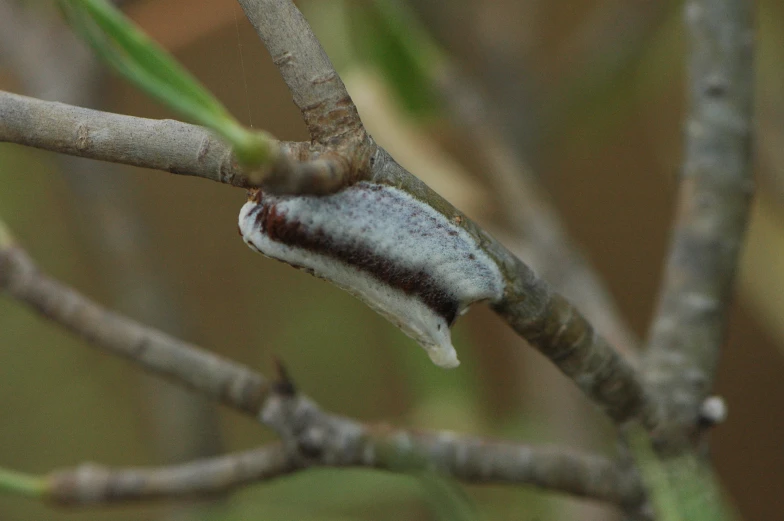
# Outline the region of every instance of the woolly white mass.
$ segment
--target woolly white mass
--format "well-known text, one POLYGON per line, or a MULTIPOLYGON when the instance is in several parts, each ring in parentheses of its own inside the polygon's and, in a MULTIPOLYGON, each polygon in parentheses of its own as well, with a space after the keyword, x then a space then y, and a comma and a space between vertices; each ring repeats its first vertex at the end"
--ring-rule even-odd
POLYGON ((306 269, 351 293, 388 319, 421 344, 435 364, 449 369, 460 364, 451 342, 450 325, 445 317, 414 292, 391 285, 366 267, 351 265, 340 259, 341 252, 361 250, 383 260, 392 271, 426 274, 437 294, 456 305, 457 315, 464 313, 472 302, 483 300, 497 301, 502 295, 503 281, 498 267, 477 245, 475 240, 464 230, 426 204, 397 188, 365 182, 360 182, 329 196, 284 196, 262 195, 260 202, 248 201, 239 212, 239 228, 244 241, 253 249, 269 257, 306 269), (330 243, 327 251, 279 242, 263 231, 258 218, 260 206, 270 208, 274 205, 276 215, 287 223, 299 222, 298 232, 330 243))

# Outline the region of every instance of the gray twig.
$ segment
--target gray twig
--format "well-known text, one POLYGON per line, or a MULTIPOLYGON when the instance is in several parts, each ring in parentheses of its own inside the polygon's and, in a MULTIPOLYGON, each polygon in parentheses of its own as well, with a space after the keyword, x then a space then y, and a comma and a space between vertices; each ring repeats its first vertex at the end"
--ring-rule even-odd
MULTIPOLYGON (((572 305, 556 294, 526 266, 494 239, 397 163, 380 147, 373 145, 372 177, 374 181, 399 187, 428 204, 454 222, 459 222, 496 261, 507 278, 505 297, 495 308, 518 333, 541 351, 572 379, 615 420, 621 422, 641 414, 649 425, 655 423, 655 415, 635 370, 601 337, 572 305)), ((179 174, 194 175, 237 186, 250 186, 249 176, 239 171, 226 146, 199 127, 168 120, 151 120, 111 114, 33 99, 8 93, 0 93, 0 139, 59 152, 159 169, 179 174)), ((308 144, 283 144, 281 157, 293 165, 323 165, 320 158, 312 162, 296 163, 309 150, 308 144)))
MULTIPOLYGON (((288 87, 309 131, 314 148, 327 147, 330 160, 340 165, 329 179, 331 192, 361 179, 367 179, 370 171, 370 161, 374 148, 372 140, 366 132, 354 104, 349 95, 342 80, 304 17, 291 0, 238 0, 249 20, 264 43, 288 87)), ((277 178, 284 178, 289 174, 285 173, 277 178)))
POLYGON ((79 505, 84 506, 141 500, 162 499, 172 499, 221 493, 257 482, 271 479, 294 472, 298 468, 284 452, 280 444, 273 444, 261 448, 178 465, 154 468, 130 468, 114 469, 91 463, 81 465, 73 469, 65 469, 52 472, 45 479, 46 485, 44 494, 47 501, 59 505, 79 505))
POLYGON ((753 3, 745 0, 689 0, 684 7, 690 36, 689 81, 689 113, 686 125, 685 154, 676 220, 659 303, 649 341, 650 346, 646 374, 666 402, 670 432, 688 432, 696 423, 701 403, 711 390, 724 333, 738 256, 743 240, 753 188, 751 163, 753 58, 753 3))
POLYGON ((281 143, 277 162, 260 174, 242 169, 228 146, 204 128, 172 120, 157 120, 121 115, 51 102, 0 91, 0 140, 76 156, 161 170, 177 174, 195 176, 244 188, 262 185, 267 189, 281 193, 329 193, 344 185, 344 180, 348 167, 342 157, 306 143, 281 143))
POLYGON ((359 134, 364 140, 364 129, 355 106, 344 85, 324 50, 301 13, 290 0, 239 0, 246 15, 263 41, 291 92, 295 103, 301 111, 314 142, 323 143, 348 134, 359 134))
POLYGON ((17 246, 11 245, 0 249, 0 290, 4 290, 12 297, 30 306, 40 314, 67 328, 74 333, 112 353, 137 362, 152 372, 186 385, 239 410, 255 415, 270 389, 269 383, 259 375, 240 365, 203 350, 192 345, 105 309, 91 301, 71 288, 43 274, 25 252, 17 246))
POLYGON ((574 306, 553 290, 527 266, 498 242, 396 162, 379 146, 374 159, 373 181, 399 187, 420 200, 425 201, 453 222, 458 222, 497 263, 506 280, 504 297, 493 305, 494 310, 522 337, 554 363, 561 371, 569 377, 616 422, 621 423, 637 417, 650 427, 658 423, 658 407, 643 387, 640 376, 635 368, 601 336, 574 306))
POLYGON ((274 454, 270 448, 162 469, 113 471, 93 466, 55 473, 51 479, 51 500, 63 503, 89 503, 187 495, 225 489, 310 466, 361 466, 403 472, 428 468, 468 482, 529 484, 552 490, 627 505, 641 501, 643 494, 638 477, 605 458, 552 447, 538 448, 459 435, 448 432, 418 432, 368 425, 322 411, 312 400, 298 394, 284 371, 279 382, 271 382, 248 368, 109 311, 40 272, 23 250, 0 228, 0 289, 100 348, 123 357, 148 370, 182 384, 253 417, 274 429, 284 441, 285 454, 274 454), (223 474, 228 469, 234 469, 230 475, 223 474))
POLYGON ((54 504, 83 506, 155 499, 172 499, 220 493, 286 475, 316 466, 373 468, 395 472, 413 472, 429 469, 468 483, 485 484, 524 484, 581 497, 609 502, 622 507, 639 504, 644 496, 638 474, 626 472, 607 458, 547 446, 537 447, 472 438, 448 432, 414 432, 365 426, 324 414, 331 427, 332 440, 324 437, 314 441, 312 431, 325 425, 324 421, 308 428, 311 440, 303 442, 308 458, 292 455, 279 443, 243 452, 171 466, 148 468, 111 468, 92 463, 52 472, 45 478, 44 498, 54 504))

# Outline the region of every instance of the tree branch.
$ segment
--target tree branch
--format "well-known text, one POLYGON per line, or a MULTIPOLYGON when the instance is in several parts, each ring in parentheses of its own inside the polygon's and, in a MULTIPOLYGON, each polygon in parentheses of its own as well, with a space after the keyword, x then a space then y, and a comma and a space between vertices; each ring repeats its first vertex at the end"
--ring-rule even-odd
POLYGON ((268 190, 280 193, 330 193, 343 186, 349 167, 345 159, 338 155, 306 143, 281 143, 277 161, 262 173, 244 171, 238 164, 229 147, 204 128, 171 120, 153 120, 98 111, 55 102, 51 102, 0 91, 0 140, 71 155, 161 170, 176 174, 200 177, 244 188, 262 185, 268 190))
POLYGON ((265 43, 301 110, 315 142, 331 141, 343 144, 343 155, 360 175, 379 183, 392 185, 423 201, 454 222, 465 223, 464 227, 497 262, 507 279, 504 299, 494 304, 494 309, 522 336, 549 358, 613 419, 619 423, 639 416, 648 427, 657 424, 658 412, 643 388, 640 377, 632 366, 602 338, 572 305, 555 293, 524 264, 437 194, 400 166, 382 149, 374 145, 366 133, 341 80, 303 16, 290 0, 240 0, 248 17, 265 43), (341 141, 340 136, 352 136, 341 141))
POLYGON ((363 445, 364 454, 357 452, 324 452, 306 462, 298 461, 287 453, 279 443, 243 452, 171 466, 146 468, 112 468, 90 463, 73 468, 54 471, 43 478, 40 492, 47 501, 60 506, 85 506, 154 499, 173 499, 221 493, 314 467, 343 467, 372 468, 396 472, 416 472, 424 467, 467 483, 484 484, 527 485, 628 507, 639 504, 644 496, 639 476, 625 472, 608 459, 553 447, 533 447, 470 438, 448 433, 421 433, 365 428, 364 432, 370 434, 363 445))
POLYGON ((572 379, 588 397, 595 401, 612 419, 619 423, 638 417, 650 427, 658 423, 658 407, 643 387, 640 375, 592 326, 573 305, 555 292, 527 266, 493 238, 391 158, 382 148, 378 147, 373 163, 373 181, 398 187, 427 204, 453 222, 459 223, 496 262, 505 278, 504 298, 493 304, 493 308, 514 330, 555 364, 561 371, 572 379))
MULTIPOLYGON (((497 263, 508 280, 504 299, 495 306, 496 311, 522 336, 549 358, 612 418, 620 423, 640 414, 649 425, 656 423, 655 412, 634 368, 602 338, 572 305, 555 293, 524 264, 494 239, 397 163, 380 147, 374 146, 372 181, 395 186, 423 201, 454 222, 458 222, 497 263)), ((237 186, 250 186, 250 177, 238 170, 226 147, 200 127, 167 120, 151 120, 105 113, 0 92, 0 139, 59 152, 159 169, 175 173, 194 175, 237 186)), ((305 154, 306 144, 282 144, 283 156, 293 161, 305 154)))
POLYGON ((292 473, 298 468, 284 452, 280 444, 274 444, 253 450, 166 467, 113 469, 95 464, 83 464, 76 468, 55 471, 45 477, 45 488, 43 494, 45 500, 57 505, 69 506, 76 505, 86 506, 139 500, 170 499, 216 494, 292 473))
POLYGON ((41 315, 54 321, 90 342, 114 354, 131 360, 160 375, 186 385, 241 411, 255 415, 270 391, 270 384, 259 375, 242 366, 151 328, 102 308, 74 290, 41 273, 24 251, 12 243, 5 247, 0 246, 0 290, 4 290, 12 297, 30 306, 41 315))
POLYGON ((359 466, 402 472, 413 472, 423 469, 432 470, 465 482, 483 484, 526 484, 588 498, 599 499, 627 507, 641 505, 645 495, 638 474, 602 457, 585 454, 558 447, 535 447, 467 436, 445 431, 416 431, 391 428, 385 425, 369 426, 322 411, 306 397, 278 395, 272 396, 263 415, 289 446, 295 447, 304 465, 359 466))
POLYGON ((529 484, 556 491, 627 505, 639 503, 644 495, 638 477, 605 458, 551 447, 537 448, 458 435, 450 432, 416 432, 369 425, 322 411, 313 401, 299 394, 283 370, 275 384, 247 368, 104 309, 68 287, 42 274, 0 225, 0 290, 106 351, 128 359, 146 369, 219 400, 273 428, 283 438, 285 451, 277 454, 270 448, 162 469, 112 471, 94 466, 54 473, 48 482, 52 500, 59 503, 88 503, 175 496, 218 491, 310 466, 357 466, 407 472, 428 468, 471 483, 529 484))
POLYGON ((700 406, 712 387, 720 347, 723 342, 726 319, 739 252, 742 244, 753 187, 751 164, 753 54, 753 3, 743 0, 691 0, 684 6, 690 34, 689 84, 689 114, 686 126, 685 160, 678 203, 678 210, 659 303, 649 340, 650 346, 646 376, 668 402, 668 417, 674 432, 687 432, 696 422, 700 406))
POLYGON ((290 90, 295 103, 299 107, 314 142, 326 144, 329 140, 350 134, 360 134, 360 141, 364 140, 364 130, 355 106, 338 74, 302 14, 290 0, 238 0, 246 15, 263 41, 290 90))

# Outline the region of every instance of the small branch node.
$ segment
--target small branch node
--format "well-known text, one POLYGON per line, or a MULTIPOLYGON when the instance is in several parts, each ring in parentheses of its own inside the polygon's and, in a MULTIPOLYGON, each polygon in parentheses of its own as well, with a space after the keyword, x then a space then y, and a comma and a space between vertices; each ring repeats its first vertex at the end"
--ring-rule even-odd
POLYGON ((334 81, 338 78, 336 71, 332 71, 328 73, 320 76, 313 77, 310 82, 315 85, 319 85, 328 83, 334 81))
POLYGON ((280 67, 291 64, 294 60, 294 55, 290 52, 285 52, 272 59, 274 64, 278 67, 280 67))
POLYGON ((728 414, 728 409, 726 403, 722 397, 713 395, 704 400, 699 410, 698 423, 700 427, 706 428, 718 425, 726 421, 728 414))

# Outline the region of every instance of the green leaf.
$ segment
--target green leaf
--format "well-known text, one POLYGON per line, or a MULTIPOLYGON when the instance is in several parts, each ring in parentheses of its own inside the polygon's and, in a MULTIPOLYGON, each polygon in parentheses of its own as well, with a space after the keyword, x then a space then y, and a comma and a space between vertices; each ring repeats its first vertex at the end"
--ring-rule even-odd
POLYGON ((44 479, 36 476, 29 475, 6 469, 0 468, 0 492, 4 492, 24 495, 36 497, 42 496, 46 488, 46 483, 44 479))
POLYGON ((398 3, 385 0, 377 0, 349 10, 355 52, 360 58, 379 68, 405 108, 415 115, 430 116, 438 106, 437 99, 433 89, 431 75, 435 73, 444 55, 417 22, 415 18, 398 3))
POLYGON ((231 144, 239 160, 249 166, 257 166, 270 162, 276 150, 274 139, 266 133, 245 129, 208 90, 170 55, 153 41, 113 6, 103 0, 58 0, 67 20, 78 34, 95 50, 97 54, 120 74, 145 92, 189 119, 212 130, 231 144))

